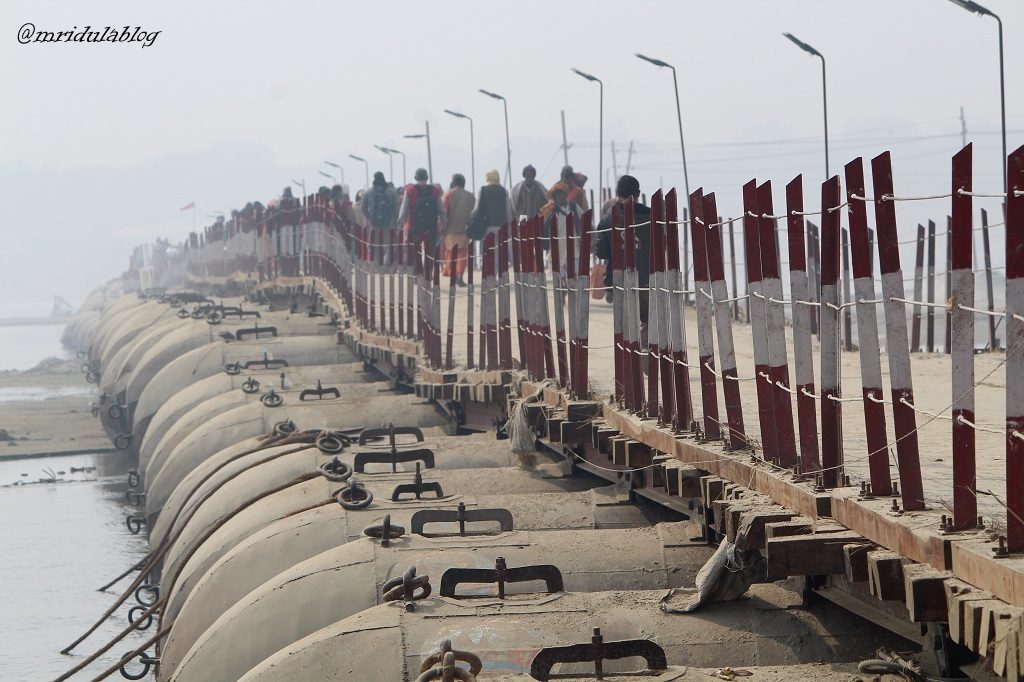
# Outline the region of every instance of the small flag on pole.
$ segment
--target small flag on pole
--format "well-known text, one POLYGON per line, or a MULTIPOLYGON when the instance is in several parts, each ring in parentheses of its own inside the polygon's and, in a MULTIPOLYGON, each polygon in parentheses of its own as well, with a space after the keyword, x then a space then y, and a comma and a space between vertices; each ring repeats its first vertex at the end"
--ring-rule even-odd
POLYGON ((195 207, 195 202, 193 201, 182 207, 181 207, 180 211, 184 211, 192 209, 195 207))

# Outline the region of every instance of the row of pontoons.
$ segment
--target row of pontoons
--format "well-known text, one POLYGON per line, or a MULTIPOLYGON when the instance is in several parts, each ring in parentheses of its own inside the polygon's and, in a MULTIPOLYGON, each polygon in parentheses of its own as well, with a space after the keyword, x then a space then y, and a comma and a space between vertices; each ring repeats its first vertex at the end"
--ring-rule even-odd
POLYGON ((913 644, 827 603, 809 603, 796 582, 746 582, 744 598, 719 602, 704 570, 704 589, 696 600, 692 589, 704 564, 729 568, 729 556, 718 557, 698 524, 679 513, 641 502, 543 449, 523 459, 498 432, 467 432, 431 401, 419 398, 340 342, 345 315, 298 291, 279 298, 211 298, 191 292, 120 296, 114 283, 94 292, 65 332, 65 344, 80 350, 85 377, 100 390, 93 409, 116 446, 138 455, 126 495, 139 511, 126 517, 126 532, 149 534, 149 553, 125 578, 112 614, 123 614, 153 637, 121 669, 137 679, 154 671, 158 680, 326 680, 616 679, 628 673, 656 680, 746 676, 753 680, 847 679, 878 649, 907 650, 913 644))

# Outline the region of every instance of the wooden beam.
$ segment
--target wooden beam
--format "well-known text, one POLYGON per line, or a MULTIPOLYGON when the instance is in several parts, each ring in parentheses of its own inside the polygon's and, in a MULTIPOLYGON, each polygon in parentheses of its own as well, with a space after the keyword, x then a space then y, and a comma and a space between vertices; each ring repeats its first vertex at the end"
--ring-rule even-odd
POLYGON ((904 600, 903 558, 897 553, 886 550, 874 550, 867 553, 869 585, 870 592, 880 600, 904 600))
POLYGON ((844 546, 848 544, 868 543, 868 540, 851 531, 785 537, 769 537, 766 542, 767 575, 770 580, 779 580, 791 576, 816 575, 845 574, 844 546))
POLYGON ((909 617, 912 622, 928 622, 945 621, 949 614, 945 582, 952 576, 949 572, 937 570, 922 564, 909 563, 903 566, 904 590, 909 617))
POLYGON ((867 553, 873 546, 860 543, 852 543, 843 546, 846 578, 849 582, 854 583, 864 582, 868 581, 869 577, 867 558, 867 553))

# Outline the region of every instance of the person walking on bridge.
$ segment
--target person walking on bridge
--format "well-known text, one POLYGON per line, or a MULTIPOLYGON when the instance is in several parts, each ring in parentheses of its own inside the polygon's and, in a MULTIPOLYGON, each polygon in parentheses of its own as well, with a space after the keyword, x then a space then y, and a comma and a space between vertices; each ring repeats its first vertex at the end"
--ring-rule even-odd
POLYGON ((424 243, 431 250, 438 244, 439 226, 442 231, 446 225, 446 217, 441 202, 442 198, 440 188, 430 184, 426 169, 419 168, 414 173, 415 184, 406 186, 398 216, 398 224, 402 226, 406 243, 424 243))
POLYGON ((646 339, 649 304, 647 289, 649 281, 650 225, 650 208, 640 202, 640 184, 634 176, 624 175, 618 179, 616 187, 616 202, 608 206, 606 213, 602 216, 592 248, 594 255, 608 262, 603 284, 614 297, 622 294, 612 289, 613 277, 612 258, 612 207, 633 198, 634 204, 634 215, 636 246, 636 266, 639 291, 641 327, 641 337, 646 339))
POLYGON ((470 241, 467 232, 469 222, 477 200, 473 194, 465 189, 466 180, 462 174, 457 173, 453 175, 450 189, 444 194, 443 203, 447 222, 444 234, 445 259, 444 276, 450 276, 451 252, 454 247, 458 247, 458 257, 455 267, 458 286, 466 286, 463 279, 467 261, 468 249, 470 241))
POLYGON ((536 170, 532 165, 528 165, 522 170, 523 179, 512 188, 512 195, 513 213, 514 217, 526 216, 528 218, 535 216, 545 204, 548 197, 546 188, 540 183, 536 181, 536 170))

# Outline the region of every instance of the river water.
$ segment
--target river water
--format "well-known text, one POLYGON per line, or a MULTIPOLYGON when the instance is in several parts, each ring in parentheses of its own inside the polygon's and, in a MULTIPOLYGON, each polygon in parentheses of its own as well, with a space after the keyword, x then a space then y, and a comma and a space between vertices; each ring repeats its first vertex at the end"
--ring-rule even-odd
MULTIPOLYGON (((83 632, 116 600, 113 592, 99 593, 97 588, 141 559, 147 549, 142 535, 130 536, 124 522, 126 513, 133 510, 124 502, 125 476, 131 462, 121 453, 0 461, 0 485, 37 480, 45 470, 62 471, 69 482, 0 488, 0 627, 0 680, 48 680, 66 671, 109 640, 126 625, 127 606, 135 604, 132 598, 70 657, 57 652, 83 632), (72 475, 70 468, 95 465, 96 472, 72 475)), ((134 633, 87 669, 95 674, 146 639, 147 633, 134 633)))
MULTIPOLYGON (((0 681, 52 680, 91 654, 125 627, 128 605, 123 606, 69 657, 57 653, 90 626, 115 601, 114 592, 98 593, 97 588, 141 559, 146 550, 145 537, 129 535, 124 520, 129 508, 124 496, 126 473, 132 464, 124 454, 118 453, 0 461, 0 560, 0 681), (44 470, 51 470, 68 482, 24 485, 45 476, 44 470), (97 467, 92 473, 72 473, 70 468, 97 467)), ((68 357, 58 342, 63 329, 60 325, 0 327, 0 369, 29 369, 48 356, 68 357)), ((3 424, 4 406, 14 401, 42 401, 50 395, 89 394, 79 375, 69 376, 69 386, 48 388, 6 387, 0 373, 0 428, 3 424)), ((95 676, 155 632, 152 628, 144 633, 135 632, 86 669, 95 676)))

